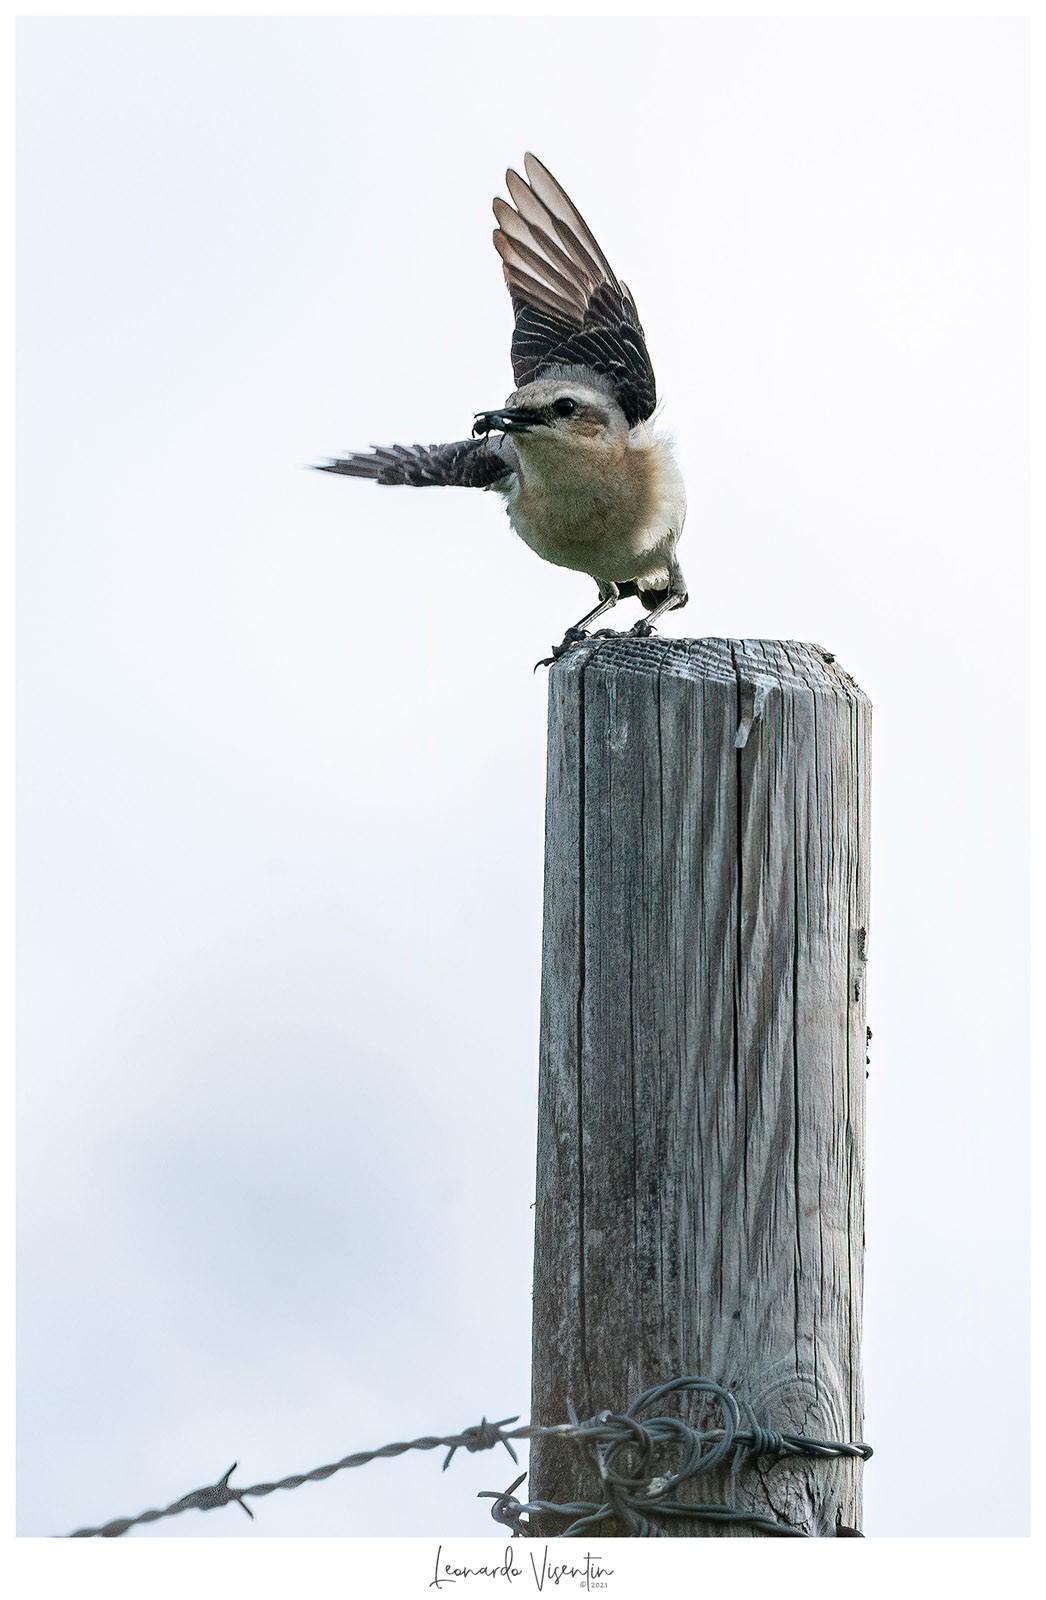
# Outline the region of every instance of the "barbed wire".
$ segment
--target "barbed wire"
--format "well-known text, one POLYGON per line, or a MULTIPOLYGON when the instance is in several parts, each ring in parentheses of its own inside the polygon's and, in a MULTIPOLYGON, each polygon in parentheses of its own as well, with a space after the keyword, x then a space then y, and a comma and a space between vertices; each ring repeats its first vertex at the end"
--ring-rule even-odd
POLYGON ((742 1397, 708 1379, 682 1376, 647 1390, 621 1416, 606 1412, 580 1423, 571 1409, 571 1425, 542 1431, 570 1437, 594 1450, 604 1499, 563 1503, 538 1500, 523 1504, 514 1497, 522 1476, 500 1494, 481 1493, 494 1501, 492 1516, 518 1536, 531 1534, 530 1520, 540 1513, 570 1519, 561 1536, 573 1536, 610 1519, 617 1519, 632 1537, 663 1537, 669 1531, 658 1519, 685 1518, 747 1526, 775 1536, 809 1537, 805 1531, 761 1513, 741 1510, 733 1505, 693 1503, 676 1498, 681 1485, 725 1464, 733 1482, 746 1461, 760 1456, 775 1461, 790 1456, 869 1459, 873 1451, 867 1444, 822 1440, 795 1433, 779 1432, 759 1425, 751 1407, 742 1397), (674 1416, 655 1416, 642 1421, 639 1414, 673 1391, 702 1394, 718 1408, 720 1426, 701 1430, 674 1416), (678 1449, 682 1463, 673 1471, 655 1471, 655 1450, 678 1449), (634 1453, 630 1462, 624 1452, 634 1453))
POLYGON ((322 1481, 343 1470, 364 1465, 378 1458, 396 1457, 409 1451, 449 1447, 442 1469, 448 1468, 457 1448, 475 1452, 503 1443, 514 1461, 519 1462, 510 1439, 527 1435, 522 1428, 507 1436, 503 1431, 505 1424, 518 1421, 518 1417, 509 1417, 493 1424, 485 1419, 458 1434, 442 1437, 426 1436, 410 1441, 389 1444, 374 1450, 354 1453, 334 1463, 272 1482, 260 1483, 242 1489, 231 1486, 228 1481, 237 1464, 233 1464, 216 1484, 194 1491, 162 1509, 148 1510, 134 1517, 116 1519, 100 1527, 79 1529, 67 1537, 118 1537, 135 1525, 153 1522, 192 1509, 204 1511, 216 1509, 236 1500, 253 1520, 253 1513, 245 1503, 245 1496, 261 1497, 282 1489, 294 1489, 309 1481, 322 1481))
POLYGON ((524 1472, 503 1492, 483 1491, 479 1497, 493 1499, 492 1517, 519 1537, 533 1534, 532 1517, 544 1514, 570 1519, 561 1536, 571 1536, 614 1517, 635 1537, 665 1536, 668 1528, 656 1519, 685 1518, 749 1526, 770 1535, 808 1537, 802 1529, 732 1505, 692 1504, 675 1497, 681 1485, 725 1464, 733 1484, 746 1460, 762 1457, 774 1461, 794 1455, 817 1459, 848 1457, 866 1460, 873 1454, 868 1444, 821 1440, 760 1426, 748 1401, 710 1379, 681 1376, 644 1391, 621 1415, 605 1411, 581 1421, 568 1401, 569 1422, 555 1425, 528 1424, 508 1429, 519 1417, 481 1422, 453 1435, 424 1437, 356 1453, 306 1473, 238 1489, 229 1483, 236 1463, 215 1484, 193 1491, 166 1507, 76 1531, 67 1537, 119 1537, 133 1527, 196 1509, 207 1512, 235 1501, 253 1519, 247 1499, 323 1480, 340 1471, 415 1450, 448 1449, 442 1466, 445 1471, 459 1448, 473 1453, 503 1445, 516 1464, 515 1440, 557 1437, 593 1450, 604 1499, 563 1503, 545 1501, 519 1502, 514 1493, 527 1476, 524 1472), (675 1416, 660 1415, 642 1419, 640 1414, 671 1392, 704 1395, 718 1410, 718 1425, 700 1429, 675 1416), (673 1448, 680 1453, 680 1464, 672 1471, 656 1470, 655 1452, 673 1448))

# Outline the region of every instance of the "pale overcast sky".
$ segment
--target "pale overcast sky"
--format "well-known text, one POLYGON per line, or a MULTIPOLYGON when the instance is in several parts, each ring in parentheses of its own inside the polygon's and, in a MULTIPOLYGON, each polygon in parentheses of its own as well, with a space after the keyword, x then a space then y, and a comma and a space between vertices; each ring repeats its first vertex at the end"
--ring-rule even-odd
MULTIPOLYGON (((240 1483, 307 1469, 349 1452, 527 1410, 546 688, 530 666, 590 602, 591 583, 543 564, 513 538, 496 496, 386 491, 304 470, 347 446, 460 437, 510 390, 510 308, 489 234, 505 168, 532 147, 566 185, 638 302, 690 497, 682 554, 692 601, 664 632, 813 639, 835 651, 875 704, 866 1352, 866 1533, 1020 1535, 1027 1520, 1025 897, 1026 578, 1026 30, 1019 21, 601 20, 597 50, 583 21, 531 20, 43 20, 22 24, 20 74, 20 1532, 48 1535, 164 1504, 240 1462, 240 1483), (980 1471, 940 1471, 973 1398, 980 1471)), ((504 1455, 390 1460, 254 1504, 135 1530, 134 1539, 494 1533, 480 1490, 511 1481, 504 1455)))

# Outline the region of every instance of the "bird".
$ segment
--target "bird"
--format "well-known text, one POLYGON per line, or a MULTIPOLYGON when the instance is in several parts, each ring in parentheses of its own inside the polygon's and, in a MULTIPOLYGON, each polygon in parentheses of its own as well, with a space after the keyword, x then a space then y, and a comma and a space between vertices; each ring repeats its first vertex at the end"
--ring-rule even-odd
POLYGON ((510 168, 505 176, 510 199, 494 198, 494 245, 500 257, 514 315, 511 356, 515 388, 502 407, 475 413, 471 437, 443 444, 378 447, 329 459, 318 470, 373 481, 380 485, 447 486, 493 490, 503 496, 511 526, 523 542, 549 563, 588 574, 597 582, 598 600, 539 665, 550 664, 590 634, 589 626, 625 597, 637 597, 648 614, 631 629, 635 635, 648 635, 661 616, 688 603, 687 587, 676 554, 686 512, 686 489, 669 440, 651 426, 657 403, 655 378, 632 292, 615 274, 581 214, 545 165, 528 151, 524 161, 525 177, 510 168))

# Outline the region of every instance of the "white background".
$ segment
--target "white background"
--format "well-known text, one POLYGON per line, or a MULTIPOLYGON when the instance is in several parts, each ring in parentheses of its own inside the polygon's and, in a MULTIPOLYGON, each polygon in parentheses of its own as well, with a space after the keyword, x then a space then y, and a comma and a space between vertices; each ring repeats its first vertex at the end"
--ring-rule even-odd
MULTIPOLYGON (((533 147, 567 187, 638 300, 691 501, 682 552, 692 603, 665 632, 807 638, 835 650, 876 706, 866 1353, 868 1535, 1015 1535, 1027 1529, 1025 906, 1026 30, 1018 20, 539 20, 34 21, 22 25, 20 75, 20 1533, 49 1535, 168 1502, 240 1462, 241 1484, 308 1469, 348 1452, 527 1409, 546 687, 530 664, 591 601, 590 583, 542 564, 514 539, 494 495, 384 490, 303 470, 346 446, 459 437, 509 390, 510 309, 488 233, 505 166, 533 147)), ((135 1531, 133 1538, 491 1534, 483 1489, 515 1476, 503 1455, 387 1461, 254 1504, 135 1531)))

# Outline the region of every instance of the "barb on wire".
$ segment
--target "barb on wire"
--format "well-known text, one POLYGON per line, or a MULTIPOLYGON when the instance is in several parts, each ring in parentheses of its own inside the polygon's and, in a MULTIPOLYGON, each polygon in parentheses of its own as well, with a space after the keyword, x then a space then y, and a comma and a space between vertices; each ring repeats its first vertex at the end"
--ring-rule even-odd
POLYGON ((747 1401, 708 1379, 682 1376, 647 1390, 621 1415, 604 1410, 582 1421, 568 1401, 568 1423, 511 1427, 517 1416, 490 1423, 486 1418, 455 1435, 423 1437, 349 1455, 332 1464, 276 1481, 236 1489, 229 1482, 235 1463, 216 1484, 194 1491, 164 1508, 77 1531, 69 1537, 118 1537, 137 1525, 153 1522, 191 1509, 212 1510, 235 1501, 253 1518, 245 1499, 325 1479, 342 1470, 415 1450, 448 1449, 442 1466, 445 1471, 459 1448, 472 1453, 502 1445, 518 1465, 512 1441, 540 1437, 566 1438, 593 1452, 604 1499, 560 1504, 545 1501, 521 1502, 514 1495, 527 1474, 522 1474, 503 1492, 484 1491, 480 1497, 493 1499, 492 1516, 518 1536, 529 1536, 534 1514, 548 1514, 570 1519, 562 1534, 569 1537, 614 1517, 635 1537, 665 1536, 665 1520, 678 1517, 743 1524, 773 1535, 807 1537, 801 1529, 731 1505, 693 1504, 677 1498, 676 1491, 685 1483, 724 1465, 732 1482, 746 1460, 760 1457, 775 1461, 787 1456, 869 1458, 873 1452, 868 1444, 821 1440, 761 1427, 747 1401), (656 1402, 674 1391, 702 1395, 718 1409, 717 1425, 701 1430, 672 1415, 640 1416, 656 1402), (655 1451, 677 1449, 680 1460, 673 1470, 655 1469, 655 1451))

